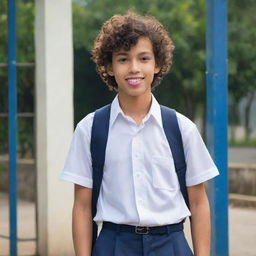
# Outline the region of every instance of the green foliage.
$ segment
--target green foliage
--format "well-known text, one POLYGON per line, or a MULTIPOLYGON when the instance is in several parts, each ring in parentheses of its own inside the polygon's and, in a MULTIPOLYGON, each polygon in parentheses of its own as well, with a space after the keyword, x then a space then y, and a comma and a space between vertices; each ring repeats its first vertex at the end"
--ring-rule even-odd
MULTIPOLYGON (((75 1, 73 5, 74 39, 74 43, 75 49, 85 48, 88 52, 92 49, 93 42, 98 33, 103 22, 112 16, 113 14, 124 13, 129 9, 133 10, 142 14, 154 15, 158 20, 164 24, 176 46, 174 53, 174 63, 170 73, 155 92, 160 102, 166 105, 171 106, 186 114, 192 119, 194 118, 199 104, 203 102, 205 91, 205 79, 204 75, 205 71, 205 21, 204 0, 199 0, 195 1, 189 0, 182 0, 178 1, 172 0, 167 1, 159 0, 154 0, 150 1, 144 0, 135 0, 123 2, 117 5, 115 0, 99 0, 95 1, 75 1)), ((106 94, 102 91, 101 97, 106 94)))
POLYGON ((253 42, 256 42, 256 29, 255 31, 256 18, 255 14, 256 10, 256 6, 255 1, 250 0, 246 1, 238 0, 240 1, 230 1, 229 20, 229 86, 229 90, 232 97, 233 97, 236 104, 245 96, 252 92, 256 90, 256 83, 255 79, 256 71, 256 54, 255 47, 253 42))
POLYGON ((234 147, 256 147, 256 140, 254 139, 247 140, 245 139, 242 139, 238 140, 230 140, 229 142, 229 146, 234 147))
MULTIPOLYGON (((74 93, 75 111, 75 119, 76 123, 87 113, 111 101, 115 94, 109 91, 96 73, 94 64, 90 59, 90 52, 95 38, 103 22, 114 14, 124 13, 129 9, 145 14, 153 15, 164 24, 175 44, 173 67, 162 83, 154 92, 160 103, 173 107, 193 119, 198 112, 203 113, 205 94, 205 0, 150 0, 133 0, 118 2, 111 0, 73 0, 73 15, 74 55, 75 59, 74 68, 75 89, 74 93)), ((256 40, 256 32, 254 28, 256 23, 256 0, 238 0, 229 2, 229 82, 231 123, 238 123, 237 114, 237 106, 242 97, 246 96, 256 89, 256 83, 254 78, 256 73, 256 52, 253 44, 256 40)), ((34 42, 34 0, 17 0, 17 62, 34 62, 35 55, 34 42)), ((18 84, 18 112, 34 112, 34 68, 23 68, 19 67, 17 72, 18 84)), ((26 154, 26 150, 33 151, 33 119, 18 118, 19 130, 19 150, 22 154, 26 154)), ((0 1, 0 62, 7 62, 7 1, 0 1)), ((7 113, 8 107, 7 68, 0 68, 0 113, 7 113)), ((0 152, 6 152, 8 147, 7 140, 8 125, 6 118, 0 118, 0 152)))
POLYGON ((255 14, 256 10, 256 2, 252 0, 245 1, 241 0, 230 1, 229 6, 229 83, 230 105, 229 119, 231 125, 235 125, 240 124, 245 126, 246 136, 247 140, 249 139, 252 129, 250 121, 251 109, 252 104, 256 87, 255 74, 256 76, 256 53, 253 42, 256 42, 256 29, 255 31, 256 18, 255 14), (238 117, 239 117, 238 110, 239 102, 246 96, 246 105, 243 112, 245 122, 242 124, 238 117))
POLYGON ((75 125, 79 121, 84 117, 86 113, 89 113, 95 111, 95 109, 99 108, 111 102, 114 96, 114 93, 109 91, 96 72, 94 63, 90 59, 90 54, 84 47, 79 49, 75 49, 74 52, 75 65, 74 74, 74 113, 75 125))
MULTIPOLYGON (((0 1, 0 29, 1 33, 0 38, 0 62, 2 63, 7 61, 7 1, 0 1)), ((7 68, 5 67, 0 67, 0 113, 5 113, 8 111, 7 106, 8 106, 7 77, 7 68)), ((0 153, 7 152, 8 148, 8 126, 7 119, 5 118, 0 118, 0 153)))
POLYGON ((0 174, 5 172, 8 171, 8 167, 7 169, 6 164, 4 164, 0 163, 0 174))
MULTIPOLYGON (((143 14, 148 14, 154 16, 163 23, 169 32, 176 46, 174 53, 174 62, 170 74, 165 78, 160 87, 156 89, 155 93, 161 103, 171 106, 184 113, 192 119, 194 119, 196 113, 203 112, 197 109, 204 107, 205 95, 205 25, 206 18, 205 13, 205 1, 201 0, 194 1, 190 0, 183 0, 179 1, 171 0, 167 1, 159 0, 136 0, 126 1, 118 4, 113 0, 76 0, 73 6, 74 28, 74 37, 75 49, 83 47, 89 52, 91 49, 93 41, 98 33, 102 23, 114 14, 121 13, 125 13, 129 8, 143 14)), ((254 14, 256 10, 256 2, 252 0, 245 1, 239 0, 229 2, 229 81, 230 103, 230 121, 233 125, 239 123, 238 105, 241 99, 251 93, 256 89, 256 83, 254 77, 256 73, 256 52, 252 43, 256 40, 256 30, 253 28, 256 23, 256 17, 254 14)))
MULTIPOLYGON (((17 46, 16 48, 17 62, 34 62, 35 51, 34 46, 34 1, 30 0, 18 0, 16 3, 16 30, 17 46)), ((17 76, 18 112, 34 112, 34 67, 17 67, 17 76)), ((18 141, 18 147, 21 154, 24 154, 24 148, 28 147, 31 152, 31 145, 33 138, 33 124, 32 120, 27 120, 23 118, 19 118, 18 121, 19 132, 18 141)), ((1 33, 0 40, 0 62, 7 62, 7 1, 0 1, 0 29, 1 33)), ((0 68, 0 79, 1 83, 0 90, 0 113, 7 113, 8 109, 8 95, 7 72, 7 68, 0 68)), ((0 118, 0 153, 8 151, 8 124, 6 118, 0 118)))

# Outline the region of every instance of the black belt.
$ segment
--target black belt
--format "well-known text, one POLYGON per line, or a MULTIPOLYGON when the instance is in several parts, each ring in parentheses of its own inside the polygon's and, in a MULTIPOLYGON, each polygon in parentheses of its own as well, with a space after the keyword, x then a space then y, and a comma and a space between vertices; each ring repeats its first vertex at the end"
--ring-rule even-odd
POLYGON ((119 232, 126 232, 139 234, 143 235, 150 234, 166 234, 173 232, 182 231, 183 229, 183 220, 182 222, 175 224, 173 224, 161 226, 148 227, 142 226, 135 226, 123 224, 117 224, 110 222, 103 222, 103 228, 110 229, 119 232))

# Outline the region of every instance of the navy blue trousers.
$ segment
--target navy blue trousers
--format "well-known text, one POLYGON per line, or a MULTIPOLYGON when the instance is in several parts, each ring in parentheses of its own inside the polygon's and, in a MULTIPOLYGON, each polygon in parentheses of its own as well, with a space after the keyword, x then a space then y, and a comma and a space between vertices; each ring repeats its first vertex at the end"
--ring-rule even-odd
POLYGON ((97 239, 93 249, 92 256, 194 256, 188 244, 183 231, 173 232, 166 234, 157 234, 143 235, 134 233, 122 232, 103 228, 100 233, 97 239))

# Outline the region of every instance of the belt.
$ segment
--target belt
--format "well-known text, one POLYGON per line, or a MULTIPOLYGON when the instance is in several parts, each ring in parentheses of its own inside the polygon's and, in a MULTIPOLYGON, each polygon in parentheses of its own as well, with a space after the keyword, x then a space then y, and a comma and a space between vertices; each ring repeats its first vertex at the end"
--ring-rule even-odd
POLYGON ((134 233, 142 235, 151 234, 168 234, 174 232, 182 231, 183 229, 183 223, 184 221, 181 222, 176 224, 173 224, 161 226, 148 227, 144 226, 135 226, 123 224, 117 224, 110 222, 103 222, 103 228, 110 229, 119 232, 125 232, 134 233))

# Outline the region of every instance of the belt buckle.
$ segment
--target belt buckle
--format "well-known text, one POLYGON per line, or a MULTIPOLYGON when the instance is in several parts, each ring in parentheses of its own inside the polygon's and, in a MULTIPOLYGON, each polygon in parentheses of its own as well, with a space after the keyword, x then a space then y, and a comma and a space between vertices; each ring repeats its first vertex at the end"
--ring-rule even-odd
POLYGON ((149 227, 145 227, 137 226, 135 228, 135 232, 136 234, 140 234, 144 235, 149 234, 149 227))

